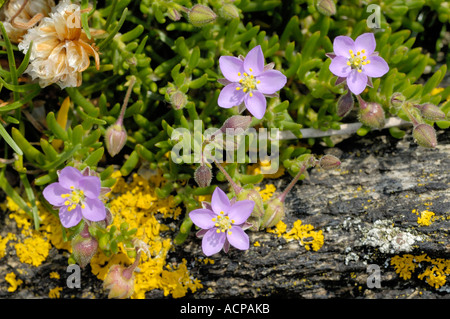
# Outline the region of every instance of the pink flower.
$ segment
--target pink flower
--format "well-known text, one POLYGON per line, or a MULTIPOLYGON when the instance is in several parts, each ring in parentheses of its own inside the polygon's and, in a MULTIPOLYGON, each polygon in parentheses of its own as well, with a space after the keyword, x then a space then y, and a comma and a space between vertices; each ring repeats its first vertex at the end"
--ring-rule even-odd
POLYGON ((259 45, 248 52, 246 58, 239 58, 231 56, 221 56, 219 60, 220 68, 225 79, 218 82, 227 85, 222 90, 218 99, 218 106, 225 108, 230 108, 234 106, 238 106, 244 103, 249 112, 258 119, 262 119, 266 110, 266 96, 272 96, 286 84, 287 80, 286 76, 279 71, 272 69, 274 65, 272 64, 265 65, 263 52, 259 45))
POLYGON ((210 256, 218 252, 223 248, 227 253, 230 244, 236 248, 242 250, 247 250, 249 247, 249 236, 243 231, 252 225, 246 223, 253 210, 255 203, 250 200, 244 200, 236 202, 230 201, 225 193, 217 186, 212 196, 211 204, 204 203, 204 208, 191 211, 189 216, 195 225, 202 228, 197 235, 202 237, 202 249, 206 256, 210 256))
POLYGON ((332 73, 338 77, 337 84, 344 82, 345 80, 349 89, 353 94, 358 95, 362 93, 367 85, 371 85, 370 77, 381 77, 389 71, 389 67, 385 60, 378 56, 378 52, 375 52, 376 42, 373 33, 365 33, 357 37, 355 41, 346 36, 339 36, 334 39, 333 48, 335 52, 326 55, 332 59, 329 69, 332 73))

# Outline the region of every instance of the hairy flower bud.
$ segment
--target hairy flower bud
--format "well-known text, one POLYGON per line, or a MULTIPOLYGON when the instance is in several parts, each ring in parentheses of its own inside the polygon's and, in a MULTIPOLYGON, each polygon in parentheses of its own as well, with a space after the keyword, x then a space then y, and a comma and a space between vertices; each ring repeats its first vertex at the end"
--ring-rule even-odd
POLYGON ((266 206, 264 217, 262 218, 261 225, 261 229, 268 228, 275 226, 285 215, 284 203, 281 201, 279 197, 277 197, 269 200, 266 206))
POLYGON ((426 148, 435 148, 437 144, 436 132, 435 131, 433 127, 427 124, 423 123, 422 123, 415 126, 412 134, 416 141, 418 145, 419 145, 426 148))
POLYGON ((81 233, 74 237, 71 243, 73 253, 73 257, 79 266, 83 268, 88 264, 94 255, 97 251, 99 245, 96 239, 89 234, 88 227, 86 224, 85 227, 81 233))
POLYGON ((338 99, 337 106, 337 115, 340 117, 345 117, 353 109, 354 103, 353 97, 350 90, 344 95, 343 95, 338 99))
POLYGON ((200 165, 196 170, 194 174, 194 178, 197 183, 200 187, 206 187, 210 185, 212 178, 212 174, 211 170, 208 166, 204 165, 200 165))
POLYGON ((242 130, 244 131, 248 129, 252 121, 252 117, 248 116, 234 115, 226 120, 222 126, 220 130, 224 133, 227 133, 227 129, 230 128, 236 130, 242 130))
POLYGON ((187 99, 186 95, 179 91, 177 91, 170 95, 170 100, 173 107, 178 110, 184 108, 187 103, 187 99))
POLYGON ((178 10, 174 9, 175 8, 171 8, 167 10, 167 15, 171 20, 176 21, 180 20, 181 16, 178 10))
POLYGON ((391 96, 390 103, 391 106, 396 109, 399 109, 406 100, 406 97, 402 94, 398 92, 396 92, 391 96))
POLYGON ((231 20, 234 19, 239 19, 239 12, 236 6, 232 4, 228 3, 222 6, 220 10, 220 14, 223 18, 231 20))
POLYGON ((236 197, 237 201, 246 200, 252 200, 255 204, 254 208, 251 215, 247 221, 252 224, 251 230, 256 231, 260 229, 261 220, 264 215, 264 207, 263 200, 260 193, 252 188, 250 189, 244 189, 238 193, 236 197))
POLYGON ((213 10, 206 6, 199 4, 197 4, 192 7, 188 13, 189 21, 191 24, 197 27, 202 27, 214 21, 217 17, 213 10))
POLYGON ((127 140, 127 134, 125 129, 123 125, 116 124, 112 124, 106 131, 105 136, 105 142, 108 153, 113 157, 119 153, 121 151, 125 144, 127 140))
POLYGON ((319 166, 324 169, 326 170, 330 169, 334 169, 338 167, 341 163, 341 161, 336 157, 332 155, 324 155, 319 161, 319 166))
POLYGON ((329 16, 336 14, 336 6, 333 0, 318 0, 317 3, 317 9, 320 13, 324 15, 329 16))
POLYGON ((103 285, 104 289, 108 289, 109 291, 108 298, 113 299, 111 298, 125 299, 130 297, 134 292, 134 269, 126 268, 118 264, 111 266, 104 280, 103 285))
POLYGON ((358 117, 359 115, 359 121, 363 124, 372 128, 382 129, 385 124, 385 116, 384 111, 381 105, 377 103, 373 102, 367 102, 369 103, 364 102, 366 107, 360 107, 358 117))
POLYGON ((425 119, 433 121, 442 120, 444 120, 446 117, 445 113, 438 107, 437 106, 430 103, 426 103, 424 104, 418 105, 414 105, 416 108, 420 110, 421 114, 425 119))

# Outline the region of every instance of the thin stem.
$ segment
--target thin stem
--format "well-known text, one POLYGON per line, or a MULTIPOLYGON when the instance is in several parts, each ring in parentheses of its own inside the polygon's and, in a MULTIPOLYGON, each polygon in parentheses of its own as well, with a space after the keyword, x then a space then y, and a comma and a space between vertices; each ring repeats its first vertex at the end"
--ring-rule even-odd
POLYGON ((119 117, 117 120, 116 124, 118 125, 122 125, 125 113, 132 90, 133 87, 136 82, 136 79, 133 75, 130 79, 130 83, 128 88, 126 94, 121 110, 119 117))
POLYGON ((131 278, 135 269, 139 264, 141 255, 141 251, 139 249, 136 257, 135 260, 132 265, 127 268, 123 270, 122 274, 124 278, 128 279, 132 279, 131 278))
POLYGON ((221 164, 214 160, 214 161, 216 165, 219 169, 225 176, 232 187, 236 195, 240 193, 243 189, 235 183, 231 177, 221 164))
POLYGON ((278 199, 283 203, 286 197, 289 192, 297 182, 306 169, 306 164, 304 164, 300 170, 294 178, 289 184, 283 192, 278 197, 278 199))
POLYGON ((402 106, 401 106, 404 111, 413 124, 415 126, 419 124, 419 123, 416 118, 412 115, 408 108, 408 105, 409 107, 410 103, 403 103, 402 106))

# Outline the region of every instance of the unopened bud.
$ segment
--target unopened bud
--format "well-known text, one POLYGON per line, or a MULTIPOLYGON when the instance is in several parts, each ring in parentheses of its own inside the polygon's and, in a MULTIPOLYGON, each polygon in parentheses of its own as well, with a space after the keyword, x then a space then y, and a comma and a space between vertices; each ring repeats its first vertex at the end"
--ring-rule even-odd
POLYGON ((284 203, 277 197, 269 200, 266 206, 265 213, 261 223, 261 229, 268 228, 275 226, 285 215, 284 203))
POLYGON ((446 118, 445 114, 440 108, 433 104, 429 103, 419 105, 415 105, 416 108, 420 110, 422 116, 426 119, 432 121, 442 120, 446 118))
POLYGON ((363 124, 372 128, 382 129, 385 125, 385 116, 384 111, 381 105, 377 103, 373 102, 365 103, 365 108, 360 107, 359 112, 359 121, 363 124))
POLYGON ((354 103, 353 97, 350 90, 344 95, 343 95, 338 99, 337 106, 337 115, 340 117, 344 117, 353 109, 354 103))
POLYGON ((318 0, 317 3, 317 9, 319 12, 320 13, 324 15, 329 16, 336 14, 336 6, 333 0, 318 0))
POLYGON ((398 92, 396 92, 391 96, 390 103, 393 108, 398 109, 399 109, 406 100, 406 97, 402 94, 398 92))
POLYGON ((319 161, 319 166, 325 170, 334 169, 340 166, 341 162, 338 158, 332 155, 324 155, 319 161))
POLYGON ((171 8, 167 11, 167 15, 171 20, 176 21, 180 20, 181 16, 178 10, 171 8))
POLYGON ((190 10, 188 14, 189 20, 189 22, 193 25, 197 27, 202 27, 214 21, 217 17, 213 10, 206 6, 199 4, 195 4, 190 10))
POLYGON ((134 269, 126 268, 118 264, 114 264, 116 265, 111 266, 104 280, 103 285, 104 289, 109 290, 108 298, 112 299, 113 298, 123 299, 128 298, 134 293, 134 269))
POLYGON ((256 231, 260 229, 261 220, 263 217, 265 212, 264 207, 263 200, 260 193, 252 188, 244 189, 236 195, 236 201, 247 200, 252 200, 255 204, 254 208, 248 220, 247 221, 252 224, 251 230, 256 231))
POLYGON ((72 247, 73 257, 79 266, 83 268, 88 264, 89 264, 92 258, 97 251, 99 245, 96 239, 90 235, 88 230, 88 226, 86 225, 82 232, 74 237, 71 243, 72 247))
POLYGON ((212 173, 210 168, 208 166, 204 165, 200 165, 196 170, 194 174, 194 178, 197 183, 200 187, 206 187, 210 185, 212 177, 212 173))
POLYGON ((187 99, 186 95, 179 91, 177 91, 170 95, 170 97, 171 103, 174 108, 178 110, 184 108, 184 107, 187 103, 187 99))
POLYGON ((417 144, 423 147, 428 148, 435 148, 437 144, 436 132, 435 131, 433 127, 427 124, 423 123, 422 123, 415 126, 412 134, 415 139, 417 144))
POLYGON ((239 19, 239 12, 236 6, 232 4, 228 3, 222 6, 220 10, 220 13, 223 18, 231 20, 234 19, 239 19))
POLYGON ((226 120, 222 126, 220 130, 224 133, 227 133, 227 129, 241 130, 244 131, 248 129, 252 121, 252 117, 248 116, 234 115, 226 120))
POLYGON ((127 139, 127 134, 125 129, 123 125, 116 124, 112 124, 106 131, 105 136, 105 143, 108 153, 113 157, 119 153, 122 149, 126 143, 127 139))

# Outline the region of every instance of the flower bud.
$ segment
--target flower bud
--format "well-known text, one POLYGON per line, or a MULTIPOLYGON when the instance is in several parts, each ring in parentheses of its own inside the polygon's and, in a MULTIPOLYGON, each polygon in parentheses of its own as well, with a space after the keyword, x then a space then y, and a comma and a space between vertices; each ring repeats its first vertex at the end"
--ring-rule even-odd
POLYGON ((442 120, 444 120, 446 117, 445 113, 438 107, 430 103, 426 103, 419 105, 415 105, 416 108, 420 110, 421 114, 425 119, 433 121, 442 120))
POLYGON ((324 155, 319 161, 319 166, 324 169, 326 170, 338 168, 341 163, 341 161, 336 157, 332 155, 324 155))
POLYGON ((317 9, 319 12, 320 13, 324 15, 329 16, 336 14, 336 6, 333 0, 318 0, 317 3, 317 9))
POLYGON ((338 99, 337 106, 337 115, 340 117, 344 117, 353 109, 354 103, 353 97, 350 90, 344 95, 343 95, 338 99))
POLYGON ((106 130, 105 137, 105 142, 108 153, 113 157, 119 153, 121 151, 125 144, 127 140, 127 134, 124 126, 122 125, 117 124, 113 124, 106 130))
POLYGON ((382 129, 385 124, 385 116, 384 111, 381 105, 377 103, 373 102, 367 102, 369 103, 364 102, 365 107, 360 107, 359 112, 359 121, 363 124, 372 128, 382 129))
POLYGON ((112 299, 113 298, 123 299, 128 298, 134 293, 134 269, 126 268, 118 264, 114 264, 116 265, 111 266, 104 280, 103 285, 104 289, 109 290, 108 298, 112 299))
POLYGON ((197 183, 200 187, 205 187, 209 186, 212 179, 212 174, 211 170, 208 166, 201 164, 196 170, 194 174, 194 178, 197 183))
POLYGON ((89 234, 88 227, 86 224, 85 227, 81 233, 74 237, 71 243, 72 245, 73 257, 79 266, 83 268, 88 264, 94 255, 97 251, 99 245, 96 239, 89 234))
POLYGON ((173 107, 178 110, 184 108, 187 103, 187 99, 186 95, 179 91, 177 91, 170 95, 170 100, 173 107))
POLYGON ((220 130, 224 133, 227 133, 227 129, 241 130, 244 131, 248 129, 252 121, 252 117, 248 116, 234 115, 226 120, 222 126, 220 130))
POLYGON ((435 148, 437 144, 436 132, 435 131, 433 127, 427 124, 423 123, 422 123, 415 126, 412 134, 415 139, 417 144, 423 147, 428 148, 435 148))
POLYGON ((277 197, 269 200, 266 206, 265 213, 263 218, 261 222, 261 229, 268 228, 275 226, 285 215, 284 203, 277 197))
POLYGON ((171 20, 176 21, 180 20, 181 16, 178 10, 174 9, 175 8, 171 8, 167 10, 167 15, 171 20))
POLYGON ((406 97, 402 94, 398 92, 396 92, 391 96, 390 103, 392 107, 396 109, 400 108, 405 101, 406 101, 406 97))
POLYGON ((217 16, 213 11, 213 10, 206 6, 199 4, 197 4, 192 7, 188 13, 189 21, 191 24, 197 27, 202 27, 214 21, 217 17, 217 16))
POLYGON ((251 230, 255 231, 259 230, 261 222, 261 218, 263 217, 265 212, 264 207, 263 200, 260 193, 252 188, 250 189, 244 189, 236 195, 236 201, 247 200, 252 200, 255 204, 254 208, 252 213, 247 221, 252 224, 251 230))
POLYGON ((231 20, 234 19, 239 19, 239 12, 236 6, 232 4, 228 3, 226 4, 224 4, 221 8, 220 13, 223 18, 231 20))

